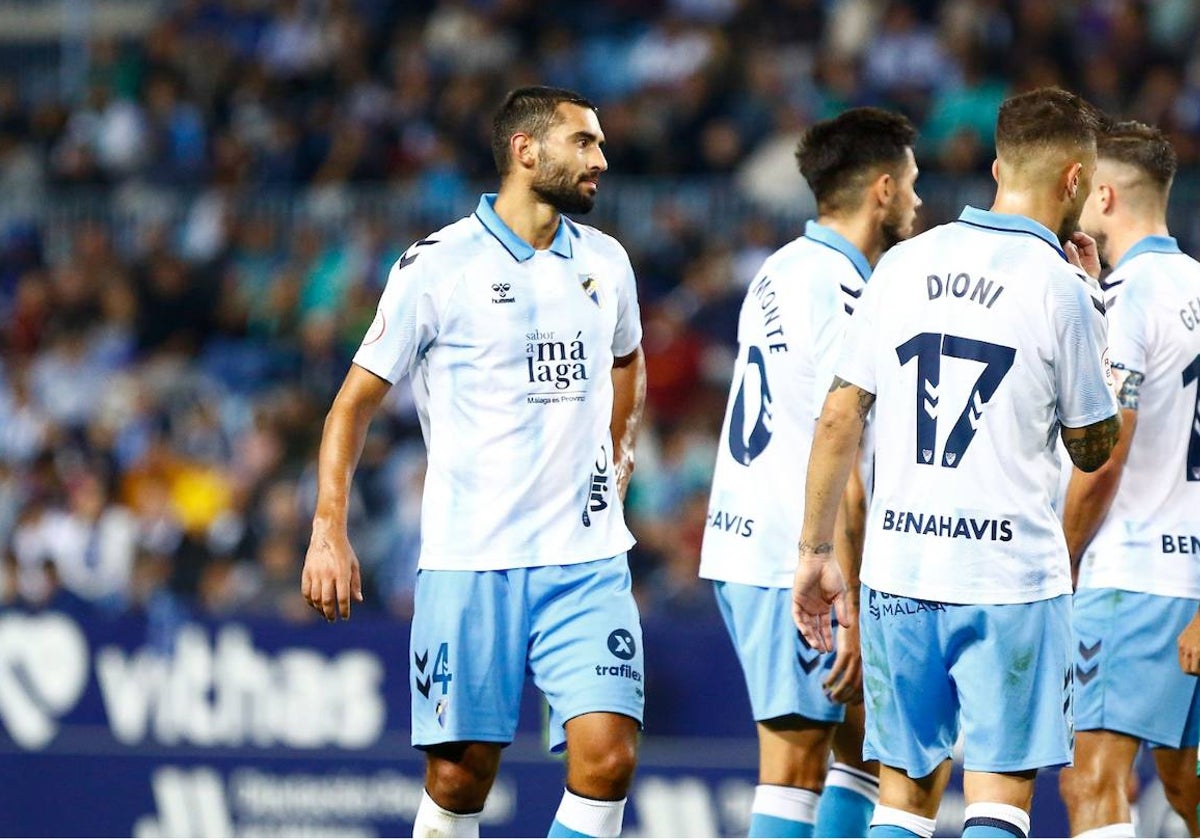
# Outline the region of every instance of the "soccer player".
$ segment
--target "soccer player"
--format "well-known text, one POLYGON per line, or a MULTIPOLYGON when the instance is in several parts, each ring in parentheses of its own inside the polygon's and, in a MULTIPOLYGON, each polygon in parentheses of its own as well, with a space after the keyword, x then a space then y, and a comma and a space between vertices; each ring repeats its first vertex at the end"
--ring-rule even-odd
MULTIPOLYGON (((714 580, 716 599, 743 667, 760 744, 759 780, 752 808, 751 837, 864 836, 878 791, 877 765, 862 761, 861 667, 856 626, 839 633, 837 654, 822 655, 807 645, 790 620, 791 586, 802 517, 803 475, 795 466, 807 461, 815 420, 831 378, 845 324, 858 302, 873 265, 887 248, 910 235, 919 201, 914 189, 917 169, 912 150, 916 132, 905 117, 874 108, 856 108, 806 130, 797 151, 799 167, 818 201, 818 219, 807 224, 805 233, 768 258, 751 284, 740 311, 739 348, 716 466, 701 557, 700 576, 714 580), (847 713, 845 701, 853 701, 848 725, 837 726, 847 713), (837 761, 826 773, 831 745, 837 761)), ((861 480, 847 494, 847 528, 861 534, 864 501, 861 480)))
POLYGON ((1072 474, 1063 513, 1067 544, 1079 584, 1074 599, 1076 714, 1075 768, 1062 771, 1060 783, 1074 835, 1134 836, 1125 784, 1142 741, 1151 746, 1168 801, 1196 837, 1200 784, 1194 770, 1200 737, 1200 617, 1200 557, 1192 557, 1200 548, 1200 264, 1183 254, 1167 230, 1166 209, 1177 160, 1172 146, 1159 130, 1129 121, 1115 125, 1099 137, 1097 173, 1080 221, 1084 231, 1096 238, 1101 254, 1114 269, 1106 281, 1110 356, 1123 420, 1120 438, 1110 461, 1097 472, 1072 474))
POLYGON ((1059 469, 1053 441, 1060 433, 1073 462, 1087 472, 1104 465, 1117 439, 1121 421, 1105 370, 1105 318, 1098 290, 1081 267, 1100 273, 1095 241, 1076 230, 1094 169, 1100 115, 1076 95, 1052 88, 1011 97, 1000 108, 997 124, 996 198, 989 212, 967 206, 958 219, 896 246, 880 261, 848 326, 843 354, 816 429, 808 470, 805 515, 794 589, 794 617, 808 641, 822 651, 830 649, 830 604, 844 625, 856 613, 832 549, 835 517, 867 412, 875 406, 876 469, 862 569, 861 641, 867 718, 864 755, 881 762, 880 795, 869 837, 931 836, 960 726, 965 736, 965 837, 1026 837, 1036 771, 1071 762, 1071 583, 1066 545, 1051 503, 1059 469))
POLYGON ((480 812, 497 773, 502 748, 513 739, 526 669, 550 702, 552 749, 567 748, 566 788, 549 836, 617 836, 634 767, 644 691, 642 637, 625 553, 633 542, 622 513, 646 382, 635 280, 626 252, 614 239, 561 215, 590 211, 605 169, 604 137, 593 105, 575 92, 527 86, 510 92, 494 117, 492 145, 501 180, 498 195, 483 195, 474 213, 413 244, 393 267, 375 318, 327 418, 319 456, 319 497, 302 583, 304 596, 329 620, 349 617, 351 597, 361 600, 358 563, 346 534, 347 495, 371 416, 392 384, 410 375, 428 454, 411 650, 413 744, 426 753, 426 789, 414 825, 415 837, 478 837, 480 812))

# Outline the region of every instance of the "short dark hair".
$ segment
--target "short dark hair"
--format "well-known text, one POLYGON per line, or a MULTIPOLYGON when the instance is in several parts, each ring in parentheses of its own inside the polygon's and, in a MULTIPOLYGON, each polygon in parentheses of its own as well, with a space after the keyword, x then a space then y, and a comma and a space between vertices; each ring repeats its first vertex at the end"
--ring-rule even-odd
POLYGON ((558 121, 557 106, 563 102, 595 110, 595 105, 580 94, 566 89, 543 86, 527 86, 514 89, 509 92, 494 115, 491 141, 494 160, 500 176, 507 174, 511 165, 510 140, 515 133, 526 133, 539 140, 558 121))
POLYGON ((998 113, 995 136, 995 143, 998 154, 1004 157, 1019 157, 1021 153, 1034 147, 1063 146, 1094 147, 1099 133, 1106 127, 1108 120, 1101 111, 1076 94, 1054 87, 1046 87, 1013 96, 1003 102, 998 113))
POLYGON ((795 153, 800 171, 816 198, 819 212, 833 212, 856 208, 859 199, 853 192, 864 185, 861 177, 881 168, 895 168, 902 164, 916 137, 916 130, 910 121, 902 115, 874 107, 858 107, 846 111, 834 118, 816 123, 804 131, 795 153))
POLYGON ((1167 191, 1177 170, 1177 155, 1170 141, 1160 129, 1137 121, 1122 121, 1109 126, 1097 139, 1098 157, 1119 162, 1137 168, 1158 190, 1167 191))

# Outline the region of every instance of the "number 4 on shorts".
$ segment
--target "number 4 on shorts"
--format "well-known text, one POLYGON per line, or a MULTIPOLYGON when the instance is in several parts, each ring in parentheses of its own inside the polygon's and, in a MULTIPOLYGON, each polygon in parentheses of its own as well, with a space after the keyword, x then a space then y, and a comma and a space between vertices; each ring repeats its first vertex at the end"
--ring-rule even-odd
POLYGON ((432 676, 432 681, 441 685, 443 695, 448 694, 448 687, 452 677, 449 665, 449 660, 448 643, 443 642, 439 647, 435 661, 432 676))

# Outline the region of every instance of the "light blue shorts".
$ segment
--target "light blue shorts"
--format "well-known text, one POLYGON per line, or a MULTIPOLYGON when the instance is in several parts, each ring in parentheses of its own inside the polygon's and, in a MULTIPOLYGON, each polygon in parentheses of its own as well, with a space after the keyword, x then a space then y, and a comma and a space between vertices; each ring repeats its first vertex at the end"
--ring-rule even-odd
POLYGON ((964 769, 988 772, 1015 772, 1070 764, 1073 753, 1071 662, 1071 599, 1066 595, 1033 603, 1009 605, 956 605, 888 595, 863 586, 860 619, 863 655, 866 732, 863 756, 904 771, 912 778, 926 777, 950 756, 961 727, 965 737, 964 769))
POLYGON ((844 717, 844 707, 826 698, 823 685, 835 660, 835 653, 822 655, 810 647, 796 628, 791 613, 792 593, 790 588, 762 587, 718 581, 714 584, 716 600, 741 664, 748 690, 754 719, 761 722, 796 715, 816 721, 840 722, 844 717))
POLYGON ((1180 748, 1200 745, 1200 681, 1180 669, 1176 639, 1200 608, 1199 601, 1112 589, 1082 589, 1074 595, 1076 730, 1105 730, 1131 735, 1157 747, 1180 748))
POLYGON ((564 722, 587 712, 615 712, 642 721, 645 687, 641 629, 625 553, 613 558, 586 563, 482 572, 422 570, 418 573, 410 648, 412 685, 412 745, 419 747, 461 741, 510 743, 515 735, 525 675, 529 672, 550 705, 550 747, 557 752, 565 746, 564 722))

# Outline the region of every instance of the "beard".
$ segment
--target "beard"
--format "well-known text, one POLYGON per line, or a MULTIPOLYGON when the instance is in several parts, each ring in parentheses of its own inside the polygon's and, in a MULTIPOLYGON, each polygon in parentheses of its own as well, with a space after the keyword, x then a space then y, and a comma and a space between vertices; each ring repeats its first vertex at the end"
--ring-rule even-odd
POLYGON ((881 224, 881 232, 883 239, 883 248, 885 252, 892 247, 910 237, 912 228, 910 224, 908 233, 904 232, 903 217, 898 207, 894 207, 881 224))
POLYGON ((551 161, 540 161, 531 187, 533 192, 561 213, 576 214, 586 214, 594 207, 595 196, 582 191, 580 186, 582 179, 574 174, 567 166, 551 161))

